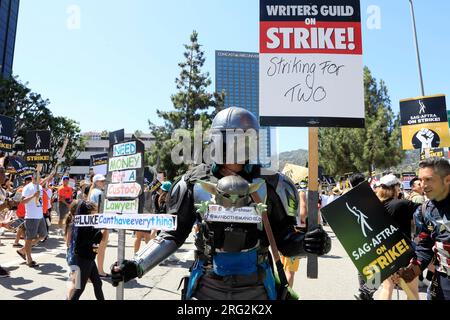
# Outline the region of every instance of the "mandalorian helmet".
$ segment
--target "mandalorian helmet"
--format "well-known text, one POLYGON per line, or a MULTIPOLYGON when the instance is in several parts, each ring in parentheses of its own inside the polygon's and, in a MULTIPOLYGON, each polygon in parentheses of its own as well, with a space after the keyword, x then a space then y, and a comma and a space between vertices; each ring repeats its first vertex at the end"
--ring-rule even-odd
POLYGON ((252 113, 245 109, 237 107, 230 107, 218 113, 212 123, 208 144, 211 146, 211 158, 217 164, 258 164, 258 142, 260 126, 257 118, 252 113))

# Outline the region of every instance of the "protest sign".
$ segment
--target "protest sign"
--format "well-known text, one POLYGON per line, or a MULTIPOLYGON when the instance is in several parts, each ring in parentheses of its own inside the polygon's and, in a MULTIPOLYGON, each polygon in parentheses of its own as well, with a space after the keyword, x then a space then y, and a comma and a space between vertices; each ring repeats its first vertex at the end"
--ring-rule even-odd
POLYGON ((136 198, 141 194, 142 188, 140 184, 134 182, 132 183, 118 183, 116 184, 112 183, 108 184, 107 191, 107 195, 106 193, 107 198, 136 198))
POLYGON ((25 159, 28 164, 45 163, 50 161, 50 135, 51 135, 50 131, 28 131, 26 135, 25 147, 26 149, 25 153, 26 153, 25 159))
POLYGON ((400 231, 398 226, 375 195, 367 182, 366 182, 353 189, 330 204, 321 209, 322 213, 349 255, 353 263, 368 282, 377 286, 400 268, 408 265, 413 255, 413 249, 407 237, 400 231))
POLYGON ((239 223, 243 223, 258 224, 262 222, 262 217, 256 211, 254 207, 227 208, 219 205, 209 205, 208 212, 204 215, 204 220, 208 222, 216 222, 239 223))
POLYGON ((9 173, 16 174, 17 174, 21 177, 29 176, 33 175, 34 171, 34 169, 28 166, 24 159, 18 156, 14 155, 9 157, 9 165, 11 166, 13 170, 10 170, 9 173))
POLYGON ((138 169, 142 168, 142 163, 143 157, 141 153, 137 153, 137 154, 127 156, 119 157, 110 157, 109 159, 108 170, 109 172, 125 170, 130 169, 138 169))
POLYGON ((112 132, 109 133, 109 142, 110 146, 123 142, 125 139, 125 130, 123 129, 120 130, 112 132))
POLYGON ((108 154, 106 153, 101 153, 103 154, 92 155, 90 158, 90 166, 93 170, 95 175, 96 174, 101 174, 105 175, 107 174, 108 154))
POLYGON ((78 215, 74 217, 74 225, 77 227, 93 227, 99 229, 137 230, 142 231, 160 230, 163 231, 174 231, 177 227, 177 216, 164 214, 163 215, 151 214, 129 214, 125 215, 109 214, 99 214, 95 215, 78 215))
POLYGON ((401 180, 403 187, 404 190, 411 190, 410 183, 411 180, 417 176, 415 172, 403 172, 402 175, 401 180))
POLYGON ((450 139, 445 95, 430 96, 407 99, 400 101, 400 107, 402 134, 403 150, 439 148, 450 147, 450 139))
POLYGON ((0 150, 3 151, 8 152, 12 151, 13 147, 14 122, 14 119, 6 116, 0 115, 0 150))
POLYGON ((114 183, 120 183, 135 182, 137 178, 137 174, 136 170, 128 170, 124 171, 118 171, 112 172, 111 179, 112 179, 111 182, 114 183))
MULTIPOLYGON (((125 230, 149 230, 154 224, 155 217, 151 222, 141 215, 135 215, 135 213, 143 213, 145 197, 143 190, 144 180, 144 144, 138 140, 133 140, 125 142, 115 137, 112 142, 110 135, 110 143, 116 142, 110 145, 108 165, 108 175, 107 181, 111 182, 107 185, 106 200, 103 204, 102 208, 102 212, 112 212, 117 213, 110 215, 104 214, 99 217, 99 227, 107 229, 119 229, 118 240, 118 255, 117 259, 120 264, 125 258, 125 245, 126 237, 125 230), (123 182, 123 178, 133 179, 135 182, 123 182), (117 208, 121 209, 121 213, 127 213, 126 215, 118 214, 117 208)), ((124 289, 123 284, 118 284, 116 291, 116 300, 124 300, 124 289)), ((163 222, 162 229, 168 227, 163 222)), ((164 219, 155 220, 164 222, 164 219)))
POLYGON ((445 156, 444 149, 442 148, 432 148, 430 149, 421 151, 420 160, 422 161, 428 158, 432 158, 437 157, 442 158, 445 156), (429 152, 428 157, 427 156, 427 152, 429 152))
POLYGON ((138 198, 134 200, 128 201, 119 201, 105 200, 104 208, 103 212, 106 213, 130 214, 138 214, 139 204, 138 198))
POLYGON ((364 105, 362 43, 360 7, 360 0, 320 0, 312 2, 307 0, 260 0, 260 125, 269 126, 317 127, 364 127, 365 110, 364 105))

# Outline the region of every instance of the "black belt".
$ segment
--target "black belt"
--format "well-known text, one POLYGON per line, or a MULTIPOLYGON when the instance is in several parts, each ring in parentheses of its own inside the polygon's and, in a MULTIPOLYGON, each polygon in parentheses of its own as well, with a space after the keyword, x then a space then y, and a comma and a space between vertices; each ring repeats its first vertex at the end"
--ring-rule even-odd
POLYGON ((238 275, 222 276, 218 275, 211 271, 206 273, 205 276, 215 280, 221 281, 226 284, 232 287, 238 287, 251 286, 261 284, 263 284, 264 274, 261 270, 248 275, 238 275))

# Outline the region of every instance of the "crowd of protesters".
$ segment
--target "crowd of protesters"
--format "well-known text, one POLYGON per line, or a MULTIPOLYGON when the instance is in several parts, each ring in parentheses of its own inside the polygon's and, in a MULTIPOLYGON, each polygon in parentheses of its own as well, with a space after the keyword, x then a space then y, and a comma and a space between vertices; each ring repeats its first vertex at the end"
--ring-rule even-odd
MULTIPOLYGON (((103 270, 109 266, 104 265, 105 254, 108 243, 108 230, 100 230, 93 227, 76 227, 73 222, 76 215, 88 215, 98 213, 105 196, 104 192, 106 181, 105 175, 92 173, 89 177, 77 184, 67 174, 58 179, 54 172, 46 176, 39 177, 36 173, 22 177, 7 173, 4 164, 5 158, 0 158, 0 220, 1 236, 5 233, 15 233, 15 241, 11 244, 18 256, 23 259, 26 266, 33 268, 39 268, 38 262, 33 260, 32 253, 34 247, 39 246, 44 249, 50 234, 59 241, 63 240, 67 250, 66 257, 70 283, 66 298, 70 300, 78 300, 84 291, 88 280, 93 284, 96 298, 100 300, 104 299, 102 288, 102 280, 106 280, 111 276, 103 270), (13 188, 14 179, 19 179, 15 182, 21 184, 13 188)), ((165 203, 167 193, 171 187, 171 182, 164 182, 153 191, 151 197, 154 202, 155 213, 165 213, 165 203)), ((143 237, 136 236, 141 232, 136 232, 135 247, 138 252, 141 240, 150 241, 146 232, 143 237)), ((0 266, 0 278, 13 276, 7 269, 0 266)), ((152 237, 156 237, 156 230, 147 234, 152 237)), ((0 246, 7 246, 0 242, 0 246)), ((148 185, 145 191, 149 190, 148 185)))
MULTIPOLYGON (((79 300, 89 279, 93 285, 96 299, 103 300, 102 280, 107 279, 111 276, 105 272, 104 260, 110 231, 91 228, 78 228, 72 223, 75 215, 88 215, 98 213, 101 203, 105 196, 104 192, 106 181, 105 176, 91 174, 89 178, 75 185, 67 175, 58 179, 53 172, 44 178, 33 175, 23 177, 20 185, 14 188, 14 176, 6 172, 2 159, 0 166, 0 220, 2 229, 15 234, 15 240, 12 245, 28 267, 40 268, 32 256, 33 247, 39 245, 44 247, 50 231, 55 230, 56 237, 64 236, 67 247, 67 261, 70 271, 71 284, 67 293, 67 299, 79 300), (51 219, 57 217, 57 223, 51 219)), ((380 288, 372 288, 367 285, 362 276, 358 275, 360 287, 355 297, 361 300, 373 300, 374 292, 379 291, 379 299, 390 300, 401 275, 405 278, 414 298, 419 299, 419 284, 428 278, 428 296, 449 299, 448 276, 444 274, 445 269, 439 261, 431 258, 437 251, 440 258, 450 262, 447 244, 442 248, 430 247, 430 239, 437 236, 426 231, 426 226, 420 224, 420 218, 426 210, 444 210, 444 220, 448 222, 447 202, 450 202, 450 166, 447 160, 435 159, 422 162, 419 167, 418 176, 405 183, 394 172, 387 172, 379 179, 369 178, 360 173, 350 175, 345 184, 338 184, 320 192, 318 210, 334 201, 353 188, 364 182, 370 182, 374 192, 416 251, 415 262, 407 266, 383 282, 380 288)), ((300 199, 297 226, 299 231, 306 230, 308 223, 308 183, 304 180, 297 185, 300 199)), ((154 213, 165 213, 165 204, 167 195, 172 186, 170 182, 159 183, 150 196, 154 213)), ((295 274, 299 268, 301 257, 288 258, 282 257, 288 283, 293 286, 295 274)), ((134 253, 138 252, 144 240, 146 244, 157 235, 157 231, 135 231, 134 253)), ((11 273, 0 266, 0 277, 8 277, 11 273)), ((326 220, 319 214, 318 223, 326 225, 326 220)), ((151 186, 147 186, 148 193, 151 186)))

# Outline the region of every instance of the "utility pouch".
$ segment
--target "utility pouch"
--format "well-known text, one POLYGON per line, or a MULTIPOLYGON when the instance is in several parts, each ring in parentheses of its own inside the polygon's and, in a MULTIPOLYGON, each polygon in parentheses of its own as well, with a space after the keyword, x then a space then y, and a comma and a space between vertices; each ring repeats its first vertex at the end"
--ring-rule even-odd
POLYGON ((232 253, 240 252, 245 248, 247 233, 247 231, 239 228, 227 227, 224 232, 224 237, 223 250, 226 252, 234 252, 232 253))

